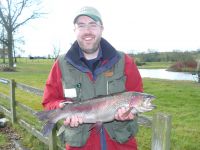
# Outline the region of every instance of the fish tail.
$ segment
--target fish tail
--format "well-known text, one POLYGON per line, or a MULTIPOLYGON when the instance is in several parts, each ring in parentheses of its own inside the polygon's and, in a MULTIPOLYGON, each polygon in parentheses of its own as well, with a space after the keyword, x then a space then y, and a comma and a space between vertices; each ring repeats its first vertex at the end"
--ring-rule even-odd
POLYGON ((48 111, 44 111, 38 112, 35 114, 39 119, 39 120, 44 121, 44 120, 48 120, 50 117, 55 111, 56 110, 52 110, 48 111))
POLYGON ((51 132, 55 125, 55 123, 49 122, 47 122, 44 126, 42 130, 42 134, 45 136, 46 136, 51 132))

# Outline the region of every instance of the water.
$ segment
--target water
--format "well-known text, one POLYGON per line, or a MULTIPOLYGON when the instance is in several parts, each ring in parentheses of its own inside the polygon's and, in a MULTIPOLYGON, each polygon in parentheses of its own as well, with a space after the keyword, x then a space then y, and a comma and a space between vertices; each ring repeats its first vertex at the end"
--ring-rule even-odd
POLYGON ((157 78, 162 79, 177 80, 186 80, 197 81, 197 75, 192 75, 191 73, 181 72, 176 72, 166 71, 166 69, 139 69, 139 71, 142 77, 157 78))

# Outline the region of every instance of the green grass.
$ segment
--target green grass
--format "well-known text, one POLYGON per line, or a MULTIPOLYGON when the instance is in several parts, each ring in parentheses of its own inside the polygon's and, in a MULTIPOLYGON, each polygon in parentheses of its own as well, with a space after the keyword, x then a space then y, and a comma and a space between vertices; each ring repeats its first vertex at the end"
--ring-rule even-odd
MULTIPOLYGON (((200 128, 200 90, 200 84, 190 81, 180 81, 164 80, 144 78, 144 91, 151 94, 156 96, 154 103, 158 108, 150 112, 146 113, 146 115, 152 115, 158 112, 163 112, 172 116, 171 144, 171 150, 198 150, 200 146, 200 128)), ((18 82, 27 84, 38 88, 43 89, 46 80, 52 64, 52 60, 48 63, 28 63, 20 62, 20 64, 17 64, 17 72, 6 73, 0 72, 0 77, 11 79, 14 79, 18 82)), ((41 110, 41 97, 26 93, 19 90, 17 92, 16 99, 22 103, 37 110, 41 110)), ((27 132, 19 126, 15 124, 14 128, 18 130, 23 137, 23 144, 28 147, 36 150, 41 149, 46 149, 48 148, 31 135, 27 134, 27 132)), ((151 129, 149 128, 140 127, 139 132, 137 135, 139 150, 151 150, 151 129)), ((22 117, 34 125, 39 129, 41 125, 32 117, 30 117, 19 109, 18 110, 22 116, 22 117)), ((9 88, 8 86, 0 84, 0 92, 2 93, 9 94, 8 90, 9 88)), ((0 100, 1 105, 8 106, 7 101, 0 100)), ((150 66, 159 66, 156 62, 155 64, 150 66)), ((160 66, 165 66, 165 62, 164 64, 160 64, 160 66)), ((1 134, 0 136, 0 142, 1 140, 1 134)))
POLYGON ((24 83, 35 87, 43 89, 45 82, 47 78, 48 74, 50 71, 52 64, 53 64, 53 60, 33 60, 19 59, 20 63, 17 63, 17 71, 15 72, 0 72, 0 77, 2 78, 13 79, 20 83, 24 83))
POLYGON ((139 66, 138 67, 142 69, 160 69, 167 68, 173 64, 172 62, 145 62, 145 65, 139 66))
MULTIPOLYGON (((200 148, 200 143, 195 141, 200 141, 199 135, 200 135, 200 98, 199 100, 200 94, 200 84, 194 82, 186 81, 174 81, 168 80, 148 79, 144 79, 144 91, 153 94, 157 97, 154 103, 158 108, 153 111, 147 114, 152 114, 158 112, 163 112, 172 116, 172 121, 171 144, 171 149, 176 150, 196 150, 200 148)), ((141 129, 138 135, 138 138, 140 149, 146 149, 146 145, 143 146, 143 137, 146 136, 146 128, 141 128, 141 129)))
MULTIPOLYGON (((3 135, 0 131, 0 147, 6 145, 7 141, 7 138, 6 137, 4 133, 3 135)), ((3 113, 0 112, 0 118, 4 118, 5 116, 4 117, 3 113)), ((0 129, 1 131, 1 127, 0 129)))
POLYGON ((6 144, 7 140, 5 135, 0 133, 0 146, 2 146, 6 144))

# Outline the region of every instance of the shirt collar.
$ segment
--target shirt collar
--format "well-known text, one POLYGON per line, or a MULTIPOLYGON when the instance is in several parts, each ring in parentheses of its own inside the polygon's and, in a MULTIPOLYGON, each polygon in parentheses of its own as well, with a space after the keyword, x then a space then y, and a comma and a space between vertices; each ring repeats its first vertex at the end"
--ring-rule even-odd
MULTIPOLYGON (((99 46, 99 49, 98 56, 94 59, 99 60, 103 58, 101 46, 99 46)), ((79 54, 80 60, 85 60, 85 58, 82 50, 79 46, 79 54)))

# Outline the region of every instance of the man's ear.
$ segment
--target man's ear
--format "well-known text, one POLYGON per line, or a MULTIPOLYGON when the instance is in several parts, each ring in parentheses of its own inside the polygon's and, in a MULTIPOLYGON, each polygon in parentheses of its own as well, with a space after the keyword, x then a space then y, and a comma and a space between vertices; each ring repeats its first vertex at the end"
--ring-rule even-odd
POLYGON ((75 30, 75 26, 74 25, 73 31, 75 32, 76 28, 75 30))
POLYGON ((104 26, 102 24, 101 29, 102 27, 102 32, 104 30, 104 26))

